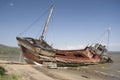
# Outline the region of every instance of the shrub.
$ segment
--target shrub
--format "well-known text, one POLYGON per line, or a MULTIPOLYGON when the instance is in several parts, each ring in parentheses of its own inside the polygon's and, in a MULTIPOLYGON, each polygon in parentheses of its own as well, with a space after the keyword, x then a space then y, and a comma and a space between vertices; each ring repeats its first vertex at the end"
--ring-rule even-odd
POLYGON ((6 70, 1 66, 0 67, 0 75, 4 75, 6 70))

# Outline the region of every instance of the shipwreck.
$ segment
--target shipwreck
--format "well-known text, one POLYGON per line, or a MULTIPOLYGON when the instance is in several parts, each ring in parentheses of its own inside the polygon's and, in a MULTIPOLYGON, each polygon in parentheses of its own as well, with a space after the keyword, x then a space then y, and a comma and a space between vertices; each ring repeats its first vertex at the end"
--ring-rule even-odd
POLYGON ((85 64, 90 64, 105 63, 112 62, 111 58, 107 55, 107 50, 106 46, 99 43, 96 43, 93 47, 92 45, 88 46, 87 45, 84 49, 72 50, 64 50, 56 49, 51 46, 47 43, 48 42, 44 40, 44 36, 48 26, 49 20, 50 22, 50 18, 52 15, 52 11, 53 13, 54 6, 51 6, 49 14, 47 20, 43 29, 43 31, 39 39, 35 39, 30 37, 16 37, 17 40, 23 55, 26 61, 30 63, 41 64, 48 67, 53 68, 57 68, 59 66, 77 66, 85 64))

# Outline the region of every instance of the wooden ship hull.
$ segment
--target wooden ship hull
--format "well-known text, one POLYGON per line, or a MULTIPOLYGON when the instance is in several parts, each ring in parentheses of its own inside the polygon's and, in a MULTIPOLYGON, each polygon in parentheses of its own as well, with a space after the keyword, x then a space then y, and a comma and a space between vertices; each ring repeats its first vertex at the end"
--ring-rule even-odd
POLYGON ((24 55, 26 61, 29 62, 40 64, 44 64, 43 65, 48 67, 55 68, 58 66, 77 66, 85 64, 94 64, 99 63, 110 62, 112 61, 110 57, 105 55, 106 52, 107 54, 107 50, 106 47, 102 45, 99 43, 98 43, 93 46, 86 46, 85 49, 79 50, 62 50, 56 49, 49 45, 44 39, 44 35, 48 26, 48 24, 50 20, 51 14, 52 16, 53 9, 54 7, 52 6, 49 13, 48 18, 44 27, 42 34, 39 39, 36 39, 28 37, 16 37, 16 38, 23 54, 23 57, 24 55))
POLYGON ((26 60, 33 63, 42 64, 48 67, 56 68, 54 67, 59 66, 78 66, 82 65, 91 64, 103 63, 110 62, 112 61, 109 56, 107 56, 101 55, 105 53, 106 53, 107 49, 103 46, 101 44, 97 44, 93 47, 89 46, 88 48, 88 45, 85 49, 79 50, 61 50, 55 49, 48 45, 45 41, 35 40, 31 38, 25 38, 25 37, 23 38, 17 37, 18 42, 24 57, 25 57, 25 61, 26 60), (97 45, 99 46, 97 47, 99 48, 95 49, 97 45))

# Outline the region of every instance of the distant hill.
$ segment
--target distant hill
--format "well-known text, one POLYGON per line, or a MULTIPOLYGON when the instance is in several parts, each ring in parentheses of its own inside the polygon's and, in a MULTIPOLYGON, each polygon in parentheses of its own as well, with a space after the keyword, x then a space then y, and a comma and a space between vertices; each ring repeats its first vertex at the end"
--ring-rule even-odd
POLYGON ((5 46, 7 45, 0 44, 0 54, 15 54, 20 53, 20 52, 19 48, 15 47, 5 46))

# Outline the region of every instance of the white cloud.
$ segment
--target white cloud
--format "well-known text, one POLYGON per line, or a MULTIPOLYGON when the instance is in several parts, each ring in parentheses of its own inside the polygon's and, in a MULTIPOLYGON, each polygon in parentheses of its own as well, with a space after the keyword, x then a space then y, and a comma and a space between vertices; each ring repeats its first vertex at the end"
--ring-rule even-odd
POLYGON ((120 51, 120 43, 111 43, 108 48, 110 49, 108 50, 115 51, 120 51))
POLYGON ((60 48, 60 49, 69 50, 74 49, 72 50, 79 49, 83 49, 88 45, 84 44, 81 44, 83 45, 67 45, 60 48))

